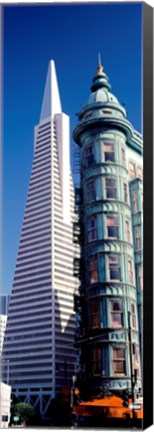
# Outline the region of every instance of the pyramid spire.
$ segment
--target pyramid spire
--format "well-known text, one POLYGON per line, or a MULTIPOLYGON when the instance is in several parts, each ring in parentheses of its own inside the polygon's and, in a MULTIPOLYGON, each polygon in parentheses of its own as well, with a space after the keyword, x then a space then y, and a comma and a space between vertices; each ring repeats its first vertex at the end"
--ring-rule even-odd
POLYGON ((56 73, 55 64, 53 60, 50 60, 48 70, 47 76, 44 93, 42 106, 41 110, 40 121, 50 116, 53 116, 54 114, 61 113, 62 111, 60 98, 58 85, 56 73))

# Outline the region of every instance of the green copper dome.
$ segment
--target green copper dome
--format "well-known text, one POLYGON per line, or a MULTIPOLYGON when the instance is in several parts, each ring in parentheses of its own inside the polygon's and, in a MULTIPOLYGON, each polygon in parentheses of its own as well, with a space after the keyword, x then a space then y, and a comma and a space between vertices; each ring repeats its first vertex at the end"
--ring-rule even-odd
POLYGON ((97 73, 93 79, 91 89, 91 93, 89 97, 87 102, 83 105, 78 115, 79 122, 75 129, 73 133, 73 137, 75 141, 79 144, 82 133, 88 129, 91 130, 94 128, 103 127, 113 129, 117 129, 123 132, 127 137, 128 142, 132 139, 133 133, 133 127, 127 119, 126 111, 124 107, 120 104, 117 98, 110 92, 111 86, 109 80, 107 76, 104 72, 101 63, 97 68, 97 73))
MULTIPOLYGON (((107 75, 103 72, 103 68, 100 64, 97 68, 97 73, 93 79, 93 82, 91 88, 91 93, 89 97, 87 102, 82 107, 79 114, 79 118, 80 120, 84 118, 86 116, 87 118, 87 111, 92 110, 94 115, 96 114, 96 109, 98 109, 102 107, 103 109, 107 109, 109 111, 106 113, 112 116, 115 115, 116 111, 120 113, 121 118, 125 118, 126 116, 126 112, 124 108, 119 102, 117 98, 110 92, 111 86, 109 82, 107 75), (112 110, 111 113, 109 110, 112 110)), ((99 115, 103 115, 103 112, 100 112, 99 115)))
POLYGON ((99 88, 94 92, 91 93, 88 100, 87 104, 91 104, 97 102, 102 102, 106 103, 110 102, 114 103, 119 104, 118 100, 113 94, 108 91, 104 87, 100 87, 102 88, 99 88))

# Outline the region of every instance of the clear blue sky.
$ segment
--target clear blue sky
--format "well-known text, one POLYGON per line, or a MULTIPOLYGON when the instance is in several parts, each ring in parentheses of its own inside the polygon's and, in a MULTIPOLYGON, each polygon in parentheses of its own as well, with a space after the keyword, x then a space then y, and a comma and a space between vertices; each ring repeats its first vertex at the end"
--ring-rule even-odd
POLYGON ((4 293, 10 293, 12 284, 19 241, 32 163, 33 151, 33 130, 39 119, 48 64, 50 58, 55 60, 63 111, 70 116, 71 124, 71 135, 77 120, 76 113, 80 110, 80 105, 86 101, 89 95, 92 78, 95 74, 97 65, 97 52, 101 51, 103 66, 112 86, 112 91, 118 98, 121 103, 125 103, 129 119, 137 130, 141 131, 141 60, 142 8, 142 3, 109 3, 86 5, 82 4, 33 6, 5 6, 4 11, 4 84, 3 173, 3 269, 2 288, 4 293))

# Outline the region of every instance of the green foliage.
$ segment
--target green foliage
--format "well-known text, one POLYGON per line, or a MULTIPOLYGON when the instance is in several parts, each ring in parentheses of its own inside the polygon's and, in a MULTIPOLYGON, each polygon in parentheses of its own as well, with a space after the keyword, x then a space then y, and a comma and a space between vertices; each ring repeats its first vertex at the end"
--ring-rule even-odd
POLYGON ((22 403, 18 403, 14 405, 13 404, 12 411, 12 415, 15 416, 19 416, 19 423, 23 423, 28 424, 26 423, 30 424, 33 419, 36 415, 36 412, 32 405, 30 403, 20 402, 22 403))

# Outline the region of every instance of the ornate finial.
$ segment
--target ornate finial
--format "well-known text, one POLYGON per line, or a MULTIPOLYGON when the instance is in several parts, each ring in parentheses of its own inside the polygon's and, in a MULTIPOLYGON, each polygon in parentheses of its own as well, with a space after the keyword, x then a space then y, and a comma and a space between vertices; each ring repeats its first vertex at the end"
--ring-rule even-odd
POLYGON ((102 53, 98 52, 98 64, 97 71, 98 71, 97 75, 102 75, 103 73, 103 66, 101 64, 101 54, 102 53))

